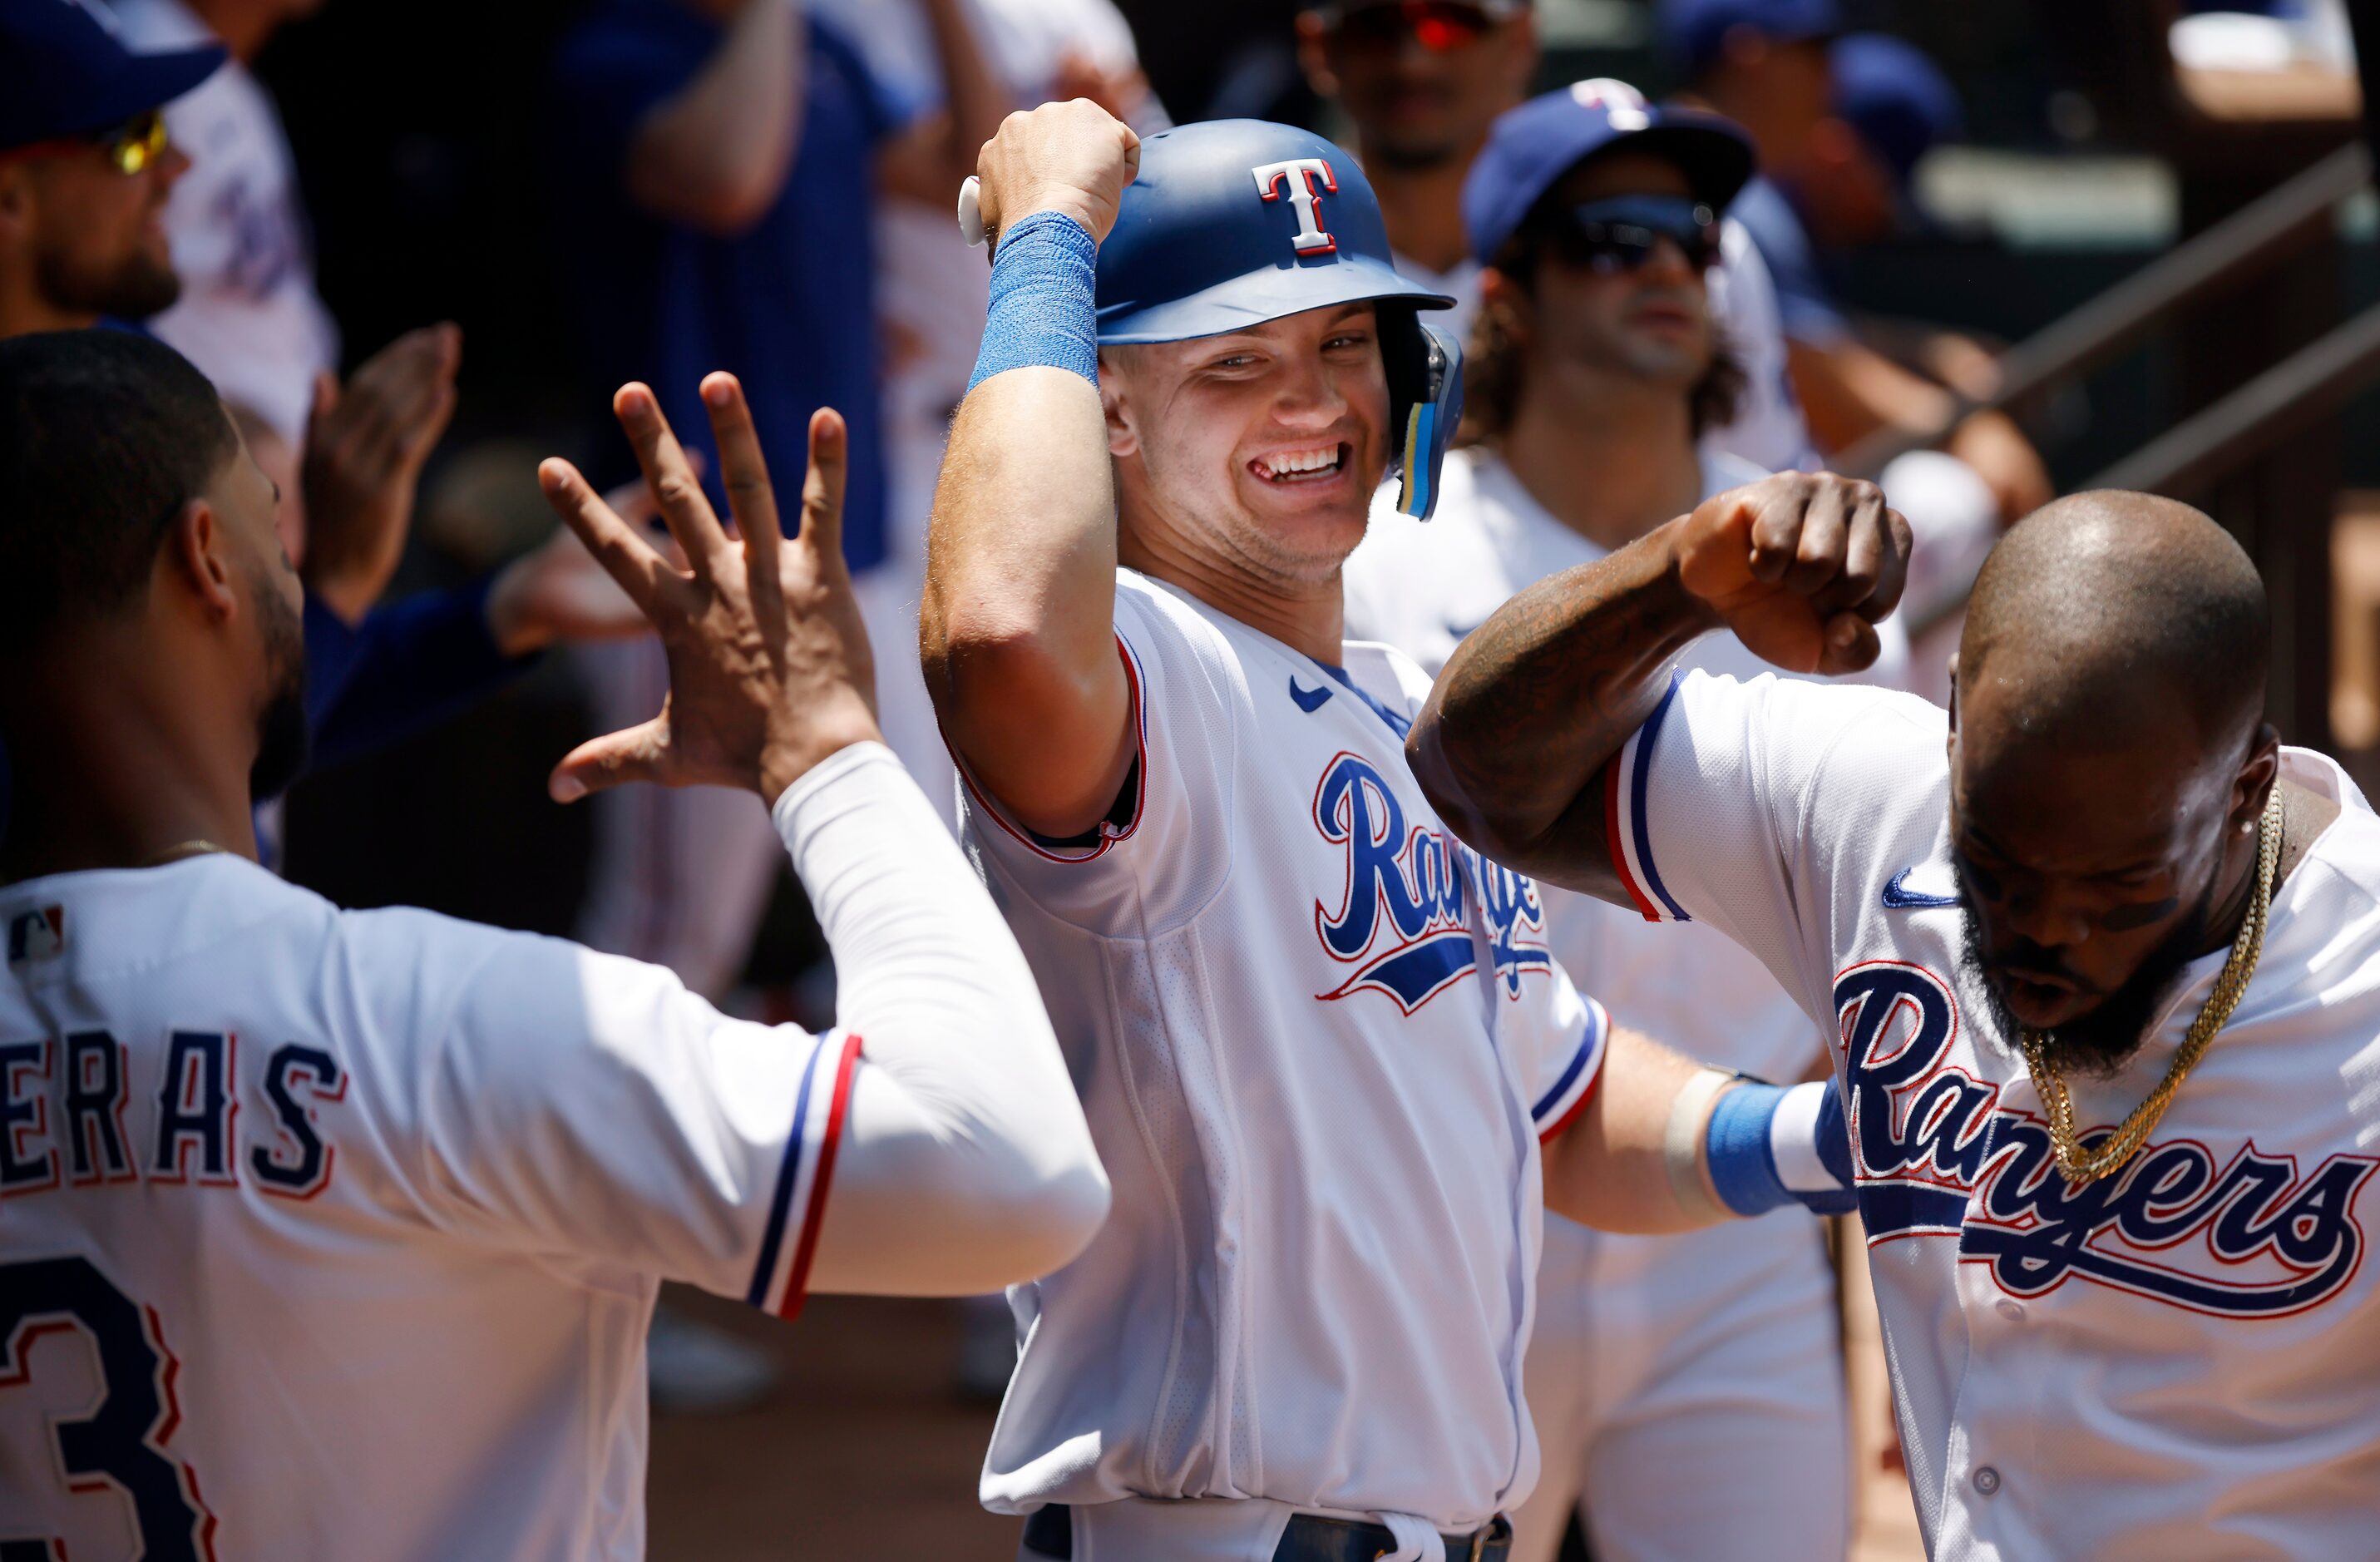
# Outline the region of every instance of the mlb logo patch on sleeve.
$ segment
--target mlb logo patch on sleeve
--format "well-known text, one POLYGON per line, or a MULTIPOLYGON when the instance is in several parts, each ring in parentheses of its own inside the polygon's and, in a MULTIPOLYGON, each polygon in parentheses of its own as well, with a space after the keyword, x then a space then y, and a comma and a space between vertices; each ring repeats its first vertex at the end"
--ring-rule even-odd
POLYGON ((11 966, 55 958, 64 950, 64 909, 61 904, 11 913, 7 925, 7 961, 11 966))

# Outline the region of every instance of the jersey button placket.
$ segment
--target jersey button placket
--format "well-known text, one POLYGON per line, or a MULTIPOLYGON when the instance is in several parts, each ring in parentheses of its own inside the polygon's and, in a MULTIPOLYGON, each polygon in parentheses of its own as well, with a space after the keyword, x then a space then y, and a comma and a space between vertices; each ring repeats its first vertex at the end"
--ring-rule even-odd
POLYGON ((1987 1498, 1994 1496, 2001 1488, 2002 1479, 1996 1468, 1988 1464, 1977 1468, 1971 1476, 1971 1483, 1977 1493, 1987 1498))

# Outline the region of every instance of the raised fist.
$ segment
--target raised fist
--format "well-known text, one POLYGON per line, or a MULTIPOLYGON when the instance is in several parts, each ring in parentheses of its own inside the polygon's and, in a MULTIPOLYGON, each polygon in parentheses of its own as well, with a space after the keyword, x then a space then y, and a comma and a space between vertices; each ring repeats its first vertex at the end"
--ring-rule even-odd
POLYGON ((1688 592, 1709 606, 1749 649, 1772 664, 1794 672, 1839 675, 1865 669, 1880 650, 1875 623, 1889 614, 1900 599, 1912 544, 1909 526, 1875 484, 1825 473, 1784 472, 1709 498, 1678 524, 1679 580, 1688 592))
POLYGON ((1130 128, 1090 100, 1078 98, 1010 115, 978 153, 977 203, 994 254, 1002 229, 1038 211, 1055 211, 1075 218, 1098 240, 1103 239, 1115 222, 1123 190, 1137 176, 1140 140, 1130 128))

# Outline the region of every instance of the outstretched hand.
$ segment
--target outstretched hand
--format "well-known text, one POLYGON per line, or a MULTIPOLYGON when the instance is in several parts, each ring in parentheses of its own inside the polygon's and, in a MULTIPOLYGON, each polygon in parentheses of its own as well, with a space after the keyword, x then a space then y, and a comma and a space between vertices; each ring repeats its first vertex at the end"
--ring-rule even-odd
POLYGON ((1711 497, 1682 520, 1676 546, 1680 582, 1761 658, 1790 671, 1840 676, 1872 665, 1881 647, 1875 624, 1893 611, 1902 591, 1911 547, 1911 529, 1875 484, 1825 473, 1784 472, 1711 497))
POLYGON ((630 383, 614 397, 614 410, 632 445, 657 507, 687 562, 683 569, 663 556, 596 493, 570 462, 549 458, 539 473, 549 502, 650 620, 663 641, 671 689, 656 717, 578 746, 553 771, 548 788, 558 802, 627 781, 739 787, 758 791, 770 803, 816 763, 853 742, 880 738, 874 713, 872 660, 840 544, 847 433, 839 414, 824 409, 812 416, 801 526, 796 537, 782 538, 776 501, 741 385, 728 373, 706 377, 700 390, 716 438, 737 538, 723 529, 648 386, 630 383))

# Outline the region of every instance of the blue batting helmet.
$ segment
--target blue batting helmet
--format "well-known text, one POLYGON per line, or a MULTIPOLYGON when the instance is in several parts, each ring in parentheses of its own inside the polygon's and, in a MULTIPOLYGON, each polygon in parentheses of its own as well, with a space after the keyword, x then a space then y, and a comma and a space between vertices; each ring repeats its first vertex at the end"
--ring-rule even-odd
POLYGON ((1096 290, 1099 339, 1103 346, 1175 341, 1224 333, 1305 311, 1360 301, 1376 302, 1391 404, 1393 450, 1402 477, 1399 509, 1425 519, 1434 506, 1439 469, 1461 416, 1461 348, 1452 335, 1419 322, 1418 310, 1450 308, 1454 300, 1407 280, 1394 267, 1377 199, 1353 156, 1319 136, 1288 126, 1241 118, 1191 124, 1145 139, 1137 179, 1123 191, 1116 225, 1099 250, 1096 290))

